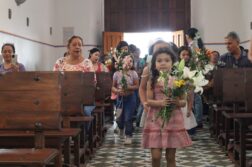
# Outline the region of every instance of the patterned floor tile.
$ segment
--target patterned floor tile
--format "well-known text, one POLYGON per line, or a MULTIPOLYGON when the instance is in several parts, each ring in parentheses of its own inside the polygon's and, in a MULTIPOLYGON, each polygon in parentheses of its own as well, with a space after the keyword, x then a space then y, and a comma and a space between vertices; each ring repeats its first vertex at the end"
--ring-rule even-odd
MULTIPOLYGON (((113 127, 112 125, 107 134, 105 141, 102 146, 97 152, 95 156, 87 166, 88 167, 151 167, 151 158, 149 150, 141 148, 141 129, 136 129, 134 135, 133 140, 133 144, 129 146, 126 146, 122 143, 124 142, 123 138, 113 133, 113 127)), ((176 155, 177 167, 234 167, 234 166, 216 142, 211 138, 209 133, 207 129, 197 130, 197 134, 193 138, 193 146, 183 149, 178 149, 176 155)), ((162 167, 166 166, 165 158, 163 152, 162 167)))

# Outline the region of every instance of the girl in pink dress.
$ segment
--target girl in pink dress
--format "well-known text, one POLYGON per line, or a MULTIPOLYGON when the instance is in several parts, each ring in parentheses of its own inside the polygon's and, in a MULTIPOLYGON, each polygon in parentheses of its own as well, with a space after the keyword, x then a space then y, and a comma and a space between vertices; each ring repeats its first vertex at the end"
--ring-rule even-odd
MULTIPOLYGON (((172 65, 175 61, 175 57, 174 53, 166 49, 161 49, 154 53, 151 64, 151 76, 147 84, 147 102, 150 107, 149 111, 148 111, 143 131, 143 135, 142 144, 144 148, 151 148, 152 164, 153 167, 160 167, 161 156, 162 154, 162 149, 166 149, 166 154, 167 166, 171 167, 175 167, 176 163, 175 158, 176 148, 180 148, 190 146, 192 142, 185 128, 184 123, 183 116, 181 111, 181 107, 184 107, 186 103, 186 97, 181 97, 176 99, 172 99, 165 96, 163 92, 164 88, 164 84, 158 80, 159 75, 159 71, 171 71, 172 65), (172 112, 169 121, 165 123, 164 127, 162 127, 163 120, 159 117, 157 119, 157 113, 164 107, 171 104, 177 106, 172 112)), ((169 77, 168 83, 172 83, 173 78, 169 77)))

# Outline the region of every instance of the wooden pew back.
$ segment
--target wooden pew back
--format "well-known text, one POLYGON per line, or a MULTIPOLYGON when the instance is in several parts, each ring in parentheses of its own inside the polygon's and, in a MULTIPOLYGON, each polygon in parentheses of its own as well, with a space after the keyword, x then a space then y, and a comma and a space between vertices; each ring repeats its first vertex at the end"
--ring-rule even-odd
POLYGON ((99 72, 101 73, 96 73, 97 82, 95 95, 95 99, 98 100, 103 100, 107 97, 111 95, 112 81, 112 79, 110 73, 104 72, 99 72))
POLYGON ((223 70, 222 74, 223 78, 223 92, 222 90, 223 96, 223 102, 230 102, 235 103, 244 102, 245 100, 246 93, 245 92, 245 80, 246 82, 245 70, 243 69, 225 69, 227 70, 223 70))
POLYGON ((245 88, 246 96, 246 109, 248 112, 252 112, 252 69, 250 68, 248 69, 246 69, 246 84, 245 88))
POLYGON ((217 69, 219 70, 215 70, 214 72, 213 81, 214 79, 213 91, 214 101, 218 103, 221 102, 222 102, 222 95, 223 83, 222 85, 223 80, 223 76, 222 74, 224 69, 217 69))
POLYGON ((30 130, 34 129, 35 123, 41 123, 44 130, 45 129, 60 129, 61 125, 61 112, 60 74, 57 72, 21 72, 19 73, 8 73, 0 76, 0 130, 30 130))
POLYGON ((94 105, 94 96, 95 92, 94 79, 94 73, 72 72, 63 72, 62 75, 61 79, 62 93, 62 111, 64 116, 84 115, 83 114, 83 105, 94 105))

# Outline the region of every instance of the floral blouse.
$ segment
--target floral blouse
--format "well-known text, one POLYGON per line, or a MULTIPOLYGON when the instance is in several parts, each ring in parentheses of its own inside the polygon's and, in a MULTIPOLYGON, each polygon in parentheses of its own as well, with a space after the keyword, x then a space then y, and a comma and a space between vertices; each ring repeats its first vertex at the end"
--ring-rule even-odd
MULTIPOLYGON (((139 79, 138 77, 138 73, 137 75, 136 71, 132 70, 129 70, 125 76, 127 81, 127 84, 133 86, 134 82, 134 80, 138 80, 139 79)), ((121 71, 116 71, 118 72, 115 72, 113 76, 113 80, 116 81, 116 86, 117 88, 122 87, 121 82, 123 75, 121 71)))
POLYGON ((62 58, 59 58, 56 62, 54 66, 53 71, 75 71, 90 72, 94 72, 94 70, 92 62, 88 59, 84 59, 81 63, 74 65, 69 64, 66 62, 66 58, 64 57, 60 57, 62 58))
MULTIPOLYGON (((4 66, 4 64, 1 64, 0 67, 0 73, 4 73, 13 72, 15 71, 14 68, 5 69, 4 66)), ((19 72, 23 72, 26 71, 26 70, 23 64, 19 63, 18 64, 19 72)))

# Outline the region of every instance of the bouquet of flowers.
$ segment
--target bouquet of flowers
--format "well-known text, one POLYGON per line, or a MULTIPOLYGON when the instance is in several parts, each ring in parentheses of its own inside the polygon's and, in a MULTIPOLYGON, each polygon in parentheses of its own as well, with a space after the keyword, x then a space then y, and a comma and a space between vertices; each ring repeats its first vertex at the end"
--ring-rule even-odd
POLYGON ((190 59, 189 66, 191 70, 198 70, 200 71, 205 70, 205 67, 208 63, 209 65, 209 62, 212 51, 207 49, 201 49, 197 48, 193 50, 192 54, 192 58, 190 59))
MULTIPOLYGON (((160 71, 159 74, 158 82, 162 82, 164 86, 163 92, 165 96, 166 96, 173 99, 179 98, 185 95, 190 91, 194 90, 194 92, 198 92, 202 93, 203 92, 203 88, 202 87, 206 85, 209 82, 205 78, 202 72, 197 70, 192 70, 192 71, 187 67, 185 67, 185 63, 183 59, 178 63, 177 63, 173 65, 171 73, 168 72, 164 72, 160 71)), ((164 121, 163 122, 161 127, 163 128, 166 122, 168 122, 171 116, 171 112, 175 109, 176 105, 169 105, 167 106, 162 108, 157 114, 157 118, 161 117, 160 118, 164 121)))
MULTIPOLYGON (((112 69, 112 62, 111 58, 108 57, 105 61, 105 65, 109 70, 110 72, 112 69)), ((106 57, 107 57, 107 56, 106 55, 106 57)))
MULTIPOLYGON (((194 81, 188 78, 183 78, 183 71, 185 64, 184 60, 183 60, 178 64, 174 65, 171 73, 167 72, 160 71, 159 74, 158 82, 161 82, 164 87, 163 92, 166 97, 174 99, 180 98, 180 97, 185 95, 189 90, 193 88, 192 83, 194 81)), ((164 107, 163 107, 160 112, 157 113, 157 118, 161 117, 162 121, 163 119, 162 126, 161 125, 162 129, 167 121, 168 122, 171 116, 171 113, 175 108, 177 106, 173 105, 168 105, 164 107)))
POLYGON ((126 70, 129 70, 131 66, 132 61, 131 63, 130 59, 131 61, 131 57, 129 55, 123 56, 123 55, 122 53, 119 57, 118 68, 122 73, 122 78, 120 82, 122 86, 122 89, 125 90, 127 89, 127 83, 126 74, 127 76, 126 70))

